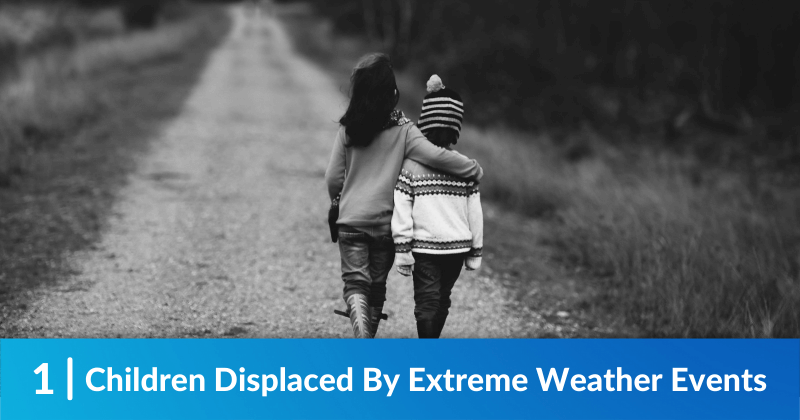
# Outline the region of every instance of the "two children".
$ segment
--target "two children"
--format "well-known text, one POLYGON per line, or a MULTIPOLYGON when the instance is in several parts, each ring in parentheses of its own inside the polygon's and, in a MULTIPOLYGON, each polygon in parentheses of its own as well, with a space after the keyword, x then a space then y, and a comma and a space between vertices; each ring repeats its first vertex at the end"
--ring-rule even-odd
POLYGON ((386 294, 386 281, 395 257, 391 226, 393 207, 393 190, 405 159, 410 159, 462 178, 479 181, 483 172, 477 162, 457 153, 435 146, 428 141, 419 129, 395 109, 400 95, 390 59, 384 54, 370 54, 361 59, 354 69, 351 78, 350 101, 347 110, 339 121, 341 126, 334 142, 329 164, 325 175, 329 196, 332 201, 339 197, 338 217, 331 217, 332 231, 338 231, 344 298, 355 338, 373 338, 378 330, 386 294))
MULTIPOLYGON (((406 276, 413 275, 416 323, 419 338, 439 338, 449 313, 451 292, 463 265, 470 271, 480 268, 483 242, 483 222, 478 183, 451 175, 406 158, 394 191, 394 209, 391 225, 396 254, 395 261, 399 272, 406 276)), ((431 143, 449 151, 459 138, 463 119, 464 105, 459 93, 445 87, 438 75, 433 75, 427 83, 428 95, 424 98, 418 127, 431 143)))

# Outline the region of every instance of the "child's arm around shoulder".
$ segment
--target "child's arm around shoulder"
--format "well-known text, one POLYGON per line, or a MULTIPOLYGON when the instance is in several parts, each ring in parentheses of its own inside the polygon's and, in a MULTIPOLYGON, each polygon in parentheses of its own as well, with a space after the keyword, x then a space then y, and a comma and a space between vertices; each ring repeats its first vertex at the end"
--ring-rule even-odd
POLYGON ((477 270, 481 265, 482 259, 483 237, 483 216, 478 183, 473 183, 468 189, 468 218, 471 234, 472 232, 472 245, 465 262, 465 267, 469 270, 477 270))
POLYGON ((454 176, 471 180, 479 181, 483 175, 483 171, 479 164, 475 160, 449 150, 441 148, 428 141, 418 128, 412 124, 408 124, 409 128, 407 129, 405 157, 430 167, 454 176))
POLYGON ((406 276, 410 275, 411 267, 415 262, 412 254, 413 230, 413 220, 412 215, 414 200, 414 188, 413 171, 416 167, 416 163, 410 160, 406 160, 397 181, 394 192, 394 210, 391 223, 396 255, 395 262, 398 267, 398 272, 406 276))

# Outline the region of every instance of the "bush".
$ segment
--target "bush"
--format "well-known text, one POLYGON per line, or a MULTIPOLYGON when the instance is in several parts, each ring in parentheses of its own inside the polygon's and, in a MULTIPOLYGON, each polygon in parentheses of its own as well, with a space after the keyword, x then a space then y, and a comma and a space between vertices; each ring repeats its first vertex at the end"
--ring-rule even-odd
POLYGON ((105 0, 76 0, 75 3, 82 7, 90 8, 107 6, 109 1, 105 0))
POLYGON ((178 21, 187 17, 191 12, 191 7, 188 0, 171 0, 164 4, 160 12, 163 19, 167 22, 178 21))
MULTIPOLYGON (((54 144, 64 140, 96 119, 105 112, 109 100, 113 100, 117 92, 98 91, 93 84, 94 79, 119 69, 130 68, 181 56, 189 46, 213 33, 216 15, 212 15, 208 13, 190 13, 190 17, 179 22, 161 25, 157 30, 136 32, 128 35, 85 40, 71 50, 59 49, 44 52, 28 58, 18 76, 5 83, 3 95, 0 95, 0 188, 8 186, 10 177, 16 173, 26 173, 29 169, 26 156, 49 143, 54 144)), ((0 41, 0 53, 10 50, 0 41)), ((0 60, 0 69, 11 66, 0 60)))
POLYGON ((11 42, 7 42, 6 40, 0 38, 0 57, 4 58, 2 62, 0 62, 0 84, 10 77, 16 75, 18 71, 17 62, 17 46, 11 42))
POLYGON ((123 18, 126 28, 130 30, 141 29, 151 29, 156 26, 161 9, 162 3, 156 0, 141 0, 137 1, 128 1, 123 4, 123 18))
POLYGON ((565 266, 587 269, 600 292, 585 303, 591 311, 618 315, 648 337, 709 337, 783 338, 800 337, 800 195, 783 191, 779 186, 761 184, 748 186, 746 177, 723 171, 704 171, 701 181, 692 178, 702 165, 697 160, 641 150, 635 155, 618 151, 586 127, 560 141, 496 128, 481 130, 465 126, 458 149, 479 159, 487 175, 481 183, 481 195, 532 216, 550 216, 548 237, 565 266))

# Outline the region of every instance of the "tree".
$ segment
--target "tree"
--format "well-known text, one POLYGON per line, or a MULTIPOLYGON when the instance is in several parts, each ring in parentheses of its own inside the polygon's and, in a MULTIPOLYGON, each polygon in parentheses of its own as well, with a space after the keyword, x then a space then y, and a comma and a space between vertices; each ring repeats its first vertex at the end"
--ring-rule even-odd
POLYGON ((123 5, 122 15, 126 28, 131 29, 150 29, 156 26, 161 8, 163 4, 158 0, 127 0, 123 5))

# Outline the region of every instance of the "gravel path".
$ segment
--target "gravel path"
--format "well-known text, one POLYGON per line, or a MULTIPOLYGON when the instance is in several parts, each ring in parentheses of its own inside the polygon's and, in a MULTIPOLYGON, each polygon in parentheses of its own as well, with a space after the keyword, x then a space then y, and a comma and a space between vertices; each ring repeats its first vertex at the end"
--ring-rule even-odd
MULTIPOLYGON (((117 204, 111 225, 95 249, 72 257, 79 273, 55 286, 39 289, 24 315, 11 322, 20 336, 44 337, 352 337, 348 321, 332 313, 333 308, 342 308, 338 247, 329 242, 325 218, 328 202, 322 177, 337 126, 334 122, 347 102, 327 74, 293 52, 285 32, 277 21, 240 6, 230 9, 235 23, 229 37, 214 54, 181 115, 152 142, 151 152, 141 160, 117 204)), ((453 316, 443 337, 509 337, 527 335, 543 321, 509 305, 508 292, 480 272, 463 274, 454 292, 453 316)), ((411 281, 394 273, 389 280, 389 295, 386 310, 392 318, 381 325, 380 337, 415 337, 411 281)))

